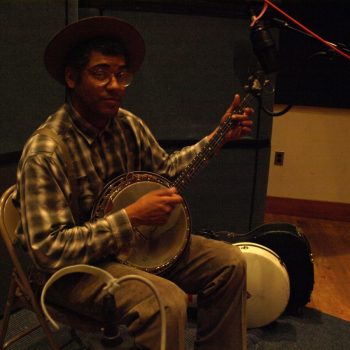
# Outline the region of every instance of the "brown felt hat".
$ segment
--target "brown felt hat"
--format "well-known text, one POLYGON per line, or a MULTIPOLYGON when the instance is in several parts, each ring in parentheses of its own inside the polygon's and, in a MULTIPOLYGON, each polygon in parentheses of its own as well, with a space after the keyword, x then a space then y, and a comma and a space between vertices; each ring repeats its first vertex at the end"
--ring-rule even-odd
POLYGON ((75 46, 88 40, 100 37, 114 39, 123 44, 127 51, 128 57, 128 66, 130 71, 134 73, 139 69, 143 61, 145 54, 145 44, 143 39, 139 32, 130 24, 122 20, 115 17, 105 16, 98 16, 94 17, 88 17, 68 25, 53 37, 47 46, 44 55, 44 60, 45 66, 50 75, 61 84, 65 84, 64 73, 66 56, 75 46))

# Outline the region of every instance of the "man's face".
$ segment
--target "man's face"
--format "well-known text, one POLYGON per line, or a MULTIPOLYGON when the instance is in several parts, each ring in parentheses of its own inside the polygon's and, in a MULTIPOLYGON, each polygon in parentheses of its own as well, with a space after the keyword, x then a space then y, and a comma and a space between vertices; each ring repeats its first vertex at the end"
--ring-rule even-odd
POLYGON ((125 86, 119 82, 116 76, 127 73, 125 57, 123 55, 111 56, 106 56, 101 53, 93 51, 90 55, 90 61, 80 74, 80 79, 76 79, 73 71, 69 68, 66 69, 66 81, 68 86, 72 91, 72 102, 73 106, 80 114, 83 117, 96 127, 104 127, 109 118, 116 115, 120 106, 125 93, 125 86))

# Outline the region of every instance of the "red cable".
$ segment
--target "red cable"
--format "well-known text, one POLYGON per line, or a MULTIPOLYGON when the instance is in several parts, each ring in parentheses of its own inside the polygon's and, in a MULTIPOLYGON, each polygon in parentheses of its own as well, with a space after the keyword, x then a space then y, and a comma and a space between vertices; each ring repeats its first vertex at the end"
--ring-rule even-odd
POLYGON ((264 3, 264 6, 261 12, 258 16, 254 16, 252 17, 252 21, 250 25, 251 27, 255 27, 254 26, 259 19, 264 15, 268 7, 268 4, 266 3, 264 3))
POLYGON ((350 60, 350 55, 347 54, 333 45, 329 42, 325 40, 321 37, 315 33, 313 32, 302 24, 289 15, 274 4, 272 3, 268 0, 264 0, 264 2, 268 5, 269 5, 278 11, 290 20, 296 24, 300 27, 305 31, 314 37, 333 50, 337 52, 341 55, 350 60))

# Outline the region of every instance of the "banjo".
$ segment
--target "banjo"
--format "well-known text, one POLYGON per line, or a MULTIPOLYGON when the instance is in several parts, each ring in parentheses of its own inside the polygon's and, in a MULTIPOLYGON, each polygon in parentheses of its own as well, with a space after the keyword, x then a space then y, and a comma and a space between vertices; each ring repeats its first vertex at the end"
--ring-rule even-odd
MULTIPOLYGON (((120 210, 128 206, 147 193, 154 190, 175 187, 180 195, 200 169, 202 169, 215 154, 218 147, 223 143, 225 136, 238 122, 232 118, 228 118, 220 124, 212 138, 192 160, 173 182, 160 175, 148 172, 138 171, 126 173, 114 179, 107 184, 98 198, 93 208, 91 216, 92 220, 104 217, 107 213, 120 210)), ((162 274, 174 265, 181 257, 187 249, 190 243, 191 220, 188 205, 184 201, 175 207, 166 223, 160 226, 141 225, 134 228, 136 238, 129 255, 119 254, 116 259, 120 262, 154 274, 162 274)), ((257 79, 251 79, 250 85, 245 88, 249 91, 254 93, 248 93, 232 114, 241 114, 251 100, 261 89, 257 79)))

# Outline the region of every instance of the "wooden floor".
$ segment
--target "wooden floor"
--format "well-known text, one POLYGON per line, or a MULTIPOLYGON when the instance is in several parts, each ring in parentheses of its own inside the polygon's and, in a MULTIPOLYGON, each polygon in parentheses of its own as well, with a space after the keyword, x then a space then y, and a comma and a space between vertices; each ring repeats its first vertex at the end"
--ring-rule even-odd
POLYGON ((286 222, 296 225, 299 229, 309 240, 314 258, 314 266, 315 280, 314 289, 311 298, 311 302, 306 306, 317 309, 325 313, 350 321, 350 222, 343 222, 291 216, 272 214, 269 213, 265 215, 265 222, 286 222))

